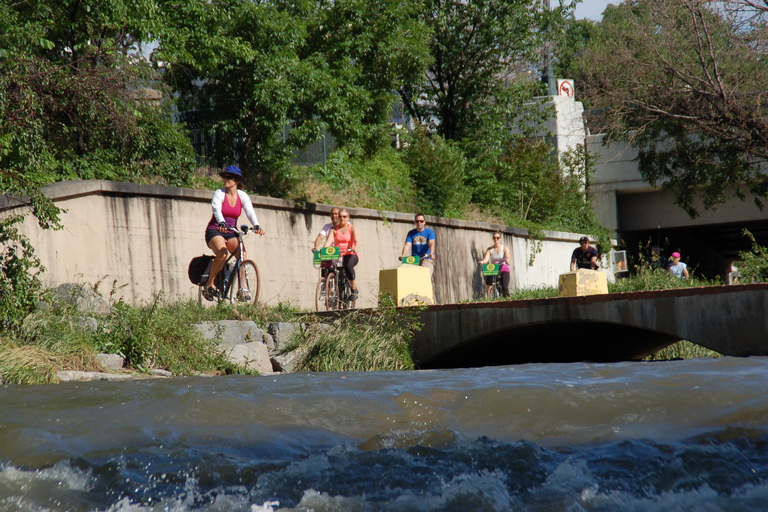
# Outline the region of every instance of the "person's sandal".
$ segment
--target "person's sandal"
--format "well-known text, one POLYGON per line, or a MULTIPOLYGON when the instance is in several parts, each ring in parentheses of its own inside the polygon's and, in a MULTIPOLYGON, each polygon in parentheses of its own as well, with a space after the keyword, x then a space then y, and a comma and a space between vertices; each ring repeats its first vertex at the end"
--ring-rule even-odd
POLYGON ((202 293, 204 298, 209 301, 213 301, 214 299, 218 294, 218 292, 216 288, 212 286, 209 286, 204 288, 202 293))

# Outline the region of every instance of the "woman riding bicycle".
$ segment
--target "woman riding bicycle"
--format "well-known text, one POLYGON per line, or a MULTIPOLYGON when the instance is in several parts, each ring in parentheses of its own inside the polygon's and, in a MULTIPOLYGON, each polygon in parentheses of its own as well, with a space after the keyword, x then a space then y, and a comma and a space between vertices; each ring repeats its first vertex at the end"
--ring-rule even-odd
MULTIPOLYGON (((510 271, 511 258, 509 249, 501 243, 502 233, 498 231, 493 233, 493 245, 486 250, 484 258, 478 262, 481 265, 492 263, 500 267, 500 272, 498 278, 501 279, 503 296, 509 297, 510 271)), ((490 297, 492 289, 494 285, 494 276, 486 276, 486 296, 490 297)))
POLYGON ((250 198, 247 193, 241 190, 242 182, 242 174, 240 168, 230 164, 220 175, 224 180, 224 187, 215 191, 211 202, 213 214, 206 229, 205 238, 207 245, 214 253, 215 258, 212 263, 209 276, 203 290, 204 297, 208 300, 213 300, 218 292, 213 285, 215 278, 222 269, 230 252, 235 254, 238 249, 237 234, 227 229, 236 228, 238 219, 244 210, 256 233, 264 236, 264 231, 260 229, 250 198))
POLYGON ((350 224, 350 217, 349 213, 346 209, 342 209, 339 216, 340 220, 338 225, 333 228, 329 233, 325 243, 325 247, 335 246, 340 248, 340 253, 343 258, 343 265, 347 279, 351 288, 351 295, 348 300, 353 301, 357 299, 359 294, 356 285, 355 267, 359 260, 356 251, 359 241, 358 229, 350 224))

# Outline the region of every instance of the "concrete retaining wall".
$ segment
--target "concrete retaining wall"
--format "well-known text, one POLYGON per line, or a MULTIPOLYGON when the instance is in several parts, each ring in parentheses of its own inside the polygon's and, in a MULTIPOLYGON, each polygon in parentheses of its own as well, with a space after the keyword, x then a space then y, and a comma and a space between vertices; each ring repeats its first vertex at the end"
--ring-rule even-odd
MULTIPOLYGON (((33 216, 28 214, 21 229, 30 239, 47 271, 41 276, 47 287, 69 282, 98 284, 98 291, 134 303, 148 300, 161 291, 168 297, 197 297, 197 288, 187 279, 187 266, 192 257, 211 252, 204 243, 203 233, 211 214, 211 191, 99 181, 69 181, 46 187, 45 191, 65 213, 61 214, 62 230, 40 230, 33 216)), ((504 243, 512 249, 513 288, 556 286, 559 274, 569 271, 570 257, 580 234, 547 232, 542 243, 530 239, 527 230, 483 223, 428 217, 428 225, 437 232, 435 294, 438 303, 456 302, 482 296, 484 287, 477 262, 492 243, 491 233, 498 229, 505 233, 504 243), (541 244, 532 267, 528 264, 535 242, 541 244)), ((318 231, 328 220, 330 206, 310 203, 302 204, 266 197, 252 196, 257 216, 267 234, 262 238, 252 235, 246 239, 247 256, 258 264, 262 280, 261 298, 269 304, 286 303, 304 308, 312 308, 318 271, 313 267, 311 248, 318 231)), ((349 213, 360 232, 360 262, 357 267, 360 292, 359 307, 374 306, 378 296, 378 270, 396 267, 407 231, 414 227, 413 215, 352 208, 349 213)), ((26 208, 6 199, 0 206, 0 217, 29 212, 26 208)))

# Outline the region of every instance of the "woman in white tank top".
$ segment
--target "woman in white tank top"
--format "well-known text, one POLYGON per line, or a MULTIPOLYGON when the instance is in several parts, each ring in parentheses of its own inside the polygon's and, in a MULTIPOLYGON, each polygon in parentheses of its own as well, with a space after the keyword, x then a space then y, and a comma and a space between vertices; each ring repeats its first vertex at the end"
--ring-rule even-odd
MULTIPOLYGON (((500 266, 500 276, 502 283, 503 295, 508 298, 509 294, 510 274, 511 257, 509 249, 501 243, 502 233, 498 231, 493 234, 494 244, 487 249, 483 259, 478 262, 481 266, 488 263, 493 263, 500 266)), ((486 296, 489 297, 493 286, 493 276, 486 276, 486 296)))

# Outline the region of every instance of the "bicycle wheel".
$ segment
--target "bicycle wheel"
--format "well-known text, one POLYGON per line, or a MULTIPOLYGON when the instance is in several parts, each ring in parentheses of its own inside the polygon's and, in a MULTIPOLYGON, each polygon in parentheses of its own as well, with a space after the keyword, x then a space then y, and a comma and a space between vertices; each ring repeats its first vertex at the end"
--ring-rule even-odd
POLYGON ((345 279, 343 284, 343 288, 341 296, 343 300, 342 300, 341 304, 342 308, 347 309, 354 309, 356 301, 347 299, 351 296, 351 287, 348 281, 345 279))
POLYGON ((326 277, 321 277, 318 281, 316 287, 315 297, 315 301, 316 311, 320 312, 327 310, 326 297, 326 277))
POLYGON ((256 304, 258 300, 260 291, 260 278, 258 268, 252 260, 245 260, 240 267, 240 273, 239 280, 237 275, 233 276, 233 281, 230 286, 229 297, 231 301, 245 302, 256 304))
POLYGON ((500 294, 499 293, 499 283, 500 281, 498 277, 496 277, 493 282, 493 284, 490 291, 490 296, 488 297, 492 300, 498 299, 500 294))
POLYGON ((340 302, 338 283, 338 276, 334 273, 329 273, 326 278, 325 287, 326 310, 335 310, 340 309, 340 302))

